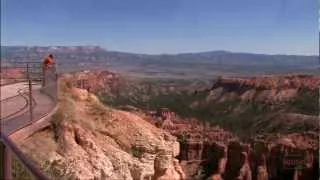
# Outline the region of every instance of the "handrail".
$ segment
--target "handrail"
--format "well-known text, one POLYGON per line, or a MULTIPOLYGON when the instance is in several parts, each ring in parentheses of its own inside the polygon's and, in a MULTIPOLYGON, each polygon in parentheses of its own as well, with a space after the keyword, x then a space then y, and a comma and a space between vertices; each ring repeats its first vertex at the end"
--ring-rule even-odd
MULTIPOLYGON (((16 156, 23 166, 30 174, 32 176, 37 179, 42 180, 49 180, 49 177, 32 161, 23 153, 13 141, 9 133, 5 133, 1 131, 1 139, 0 139, 3 144, 3 148, 4 154, 1 155, 4 167, 2 167, 3 173, 0 178, 10 179, 12 178, 11 169, 12 161, 11 154, 14 154, 16 156)), ((49 83, 44 86, 42 92, 52 99, 55 107, 57 105, 58 85, 58 79, 56 75, 50 75, 50 74, 43 76, 42 72, 37 75, 39 79, 47 79, 49 83), (48 91, 44 90, 47 89, 48 91)), ((29 81, 29 90, 30 94, 29 101, 33 100, 32 93, 31 89, 32 83, 35 79, 29 75, 33 72, 29 69, 36 69, 41 68, 40 71, 42 71, 42 68, 40 66, 36 67, 29 66, 29 64, 35 64, 33 63, 41 64, 38 62, 15 62, 11 64, 26 64, 26 66, 18 66, 22 68, 26 68, 27 72, 27 78, 29 81)), ((32 121, 32 114, 33 108, 30 108, 30 115, 31 122, 38 122, 36 121, 32 121)), ((18 129, 15 129, 15 131, 28 127, 29 123, 18 129)), ((52 111, 52 109, 44 115, 45 117, 48 113, 52 111)), ((25 117, 28 119, 28 116, 25 117)), ((44 117, 42 116, 40 119, 44 117)))
POLYGON ((9 147, 12 152, 17 156, 22 163, 25 168, 26 169, 36 178, 40 180, 49 180, 49 178, 33 163, 30 159, 26 157, 20 149, 12 142, 10 138, 8 138, 5 134, 1 132, 1 139, 3 143, 4 143, 6 147, 9 147))
MULTIPOLYGON (((13 61, 9 63, 15 63, 19 64, 26 63, 31 64, 29 63, 40 64, 42 63, 38 61, 19 61, 17 62, 13 61)), ((9 59, 10 59, 10 58, 9 57, 9 59)))

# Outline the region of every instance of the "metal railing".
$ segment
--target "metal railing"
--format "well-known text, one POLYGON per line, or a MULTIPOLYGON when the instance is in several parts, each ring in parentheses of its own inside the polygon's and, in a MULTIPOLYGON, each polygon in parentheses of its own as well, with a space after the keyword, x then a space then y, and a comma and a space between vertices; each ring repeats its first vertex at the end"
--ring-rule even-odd
POLYGON ((48 176, 40 170, 41 169, 26 156, 23 153, 11 139, 6 135, 2 133, 1 134, 1 157, 2 155, 1 162, 2 171, 1 174, 1 179, 9 180, 14 179, 12 175, 13 164, 13 160, 12 155, 14 155, 23 166, 25 170, 29 173, 29 175, 35 179, 44 180, 49 180, 48 176))
MULTIPOLYGON (((14 62, 13 66, 9 68, 20 69, 23 73, 18 77, 12 78, 10 79, 16 80, 11 83, 18 82, 28 82, 28 92, 29 110, 26 112, 14 118, 15 120, 19 119, 23 121, 24 123, 16 129, 13 129, 16 131, 27 126, 36 121, 42 117, 46 116, 47 112, 38 112, 35 118, 33 113, 36 109, 35 108, 33 92, 33 84, 42 83, 42 86, 40 91, 50 97, 53 103, 52 108, 56 106, 58 99, 58 79, 55 67, 52 68, 45 72, 43 70, 42 64, 39 62, 14 62)), ((44 180, 49 179, 47 175, 30 159, 24 154, 10 138, 9 136, 11 132, 9 130, 6 132, 1 129, 0 158, 1 163, 0 166, 0 179, 14 179, 13 174, 13 158, 14 156, 30 176, 34 179, 39 179, 44 180)), ((1 68, 2 74, 5 74, 6 68, 1 68)), ((50 108, 49 112, 53 109, 50 108)), ((6 120, 10 121, 11 119, 6 120)))

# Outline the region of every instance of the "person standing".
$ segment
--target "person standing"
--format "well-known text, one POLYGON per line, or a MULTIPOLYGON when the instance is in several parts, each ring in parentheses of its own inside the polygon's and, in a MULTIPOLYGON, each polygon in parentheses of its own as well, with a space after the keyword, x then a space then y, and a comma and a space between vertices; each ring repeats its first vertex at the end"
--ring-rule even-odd
POLYGON ((43 82, 42 86, 44 87, 46 83, 46 79, 47 71, 50 71, 48 70, 54 71, 55 69, 55 60, 52 54, 49 54, 44 60, 42 66, 43 64, 42 70, 43 68, 43 82))

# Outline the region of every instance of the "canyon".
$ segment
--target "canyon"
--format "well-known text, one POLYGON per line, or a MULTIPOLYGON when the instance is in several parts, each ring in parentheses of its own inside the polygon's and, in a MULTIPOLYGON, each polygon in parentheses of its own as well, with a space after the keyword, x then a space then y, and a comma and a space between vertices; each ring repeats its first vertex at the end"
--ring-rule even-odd
POLYGON ((60 79, 64 83, 60 111, 52 120, 52 126, 41 131, 29 138, 27 142, 21 145, 22 149, 41 165, 44 169, 57 171, 49 173, 63 177, 83 179, 209 179, 241 180, 317 179, 319 175, 319 142, 317 108, 318 89, 320 82, 319 76, 302 75, 267 76, 250 78, 232 78, 218 77, 211 83, 188 84, 181 87, 179 83, 170 83, 166 86, 150 85, 135 86, 128 80, 115 73, 107 71, 85 71, 80 73, 64 74, 60 79), (165 97, 184 101, 171 107, 160 103, 155 105, 147 103, 154 101, 159 96, 161 100, 165 97), (44 151, 31 155, 36 148, 34 144, 46 147, 44 151), (107 104, 119 100, 123 103, 117 104, 107 104), (257 116, 250 113, 257 110, 257 116))
POLYGON ((159 117, 162 123, 154 122, 160 127, 165 129, 178 138, 181 150, 179 159, 186 175, 192 179, 197 178, 201 179, 210 177, 213 179, 237 179, 246 180, 255 179, 259 180, 278 179, 317 179, 318 175, 319 163, 318 149, 319 145, 318 139, 319 135, 316 130, 302 133, 280 134, 257 135, 244 142, 229 132, 219 127, 211 127, 200 122, 195 122, 190 123, 182 120, 174 120, 176 116, 171 112, 164 111, 159 117), (293 166, 289 166, 288 162, 297 160, 297 165, 301 165, 300 169, 293 166), (203 176, 198 176, 199 170, 202 171, 203 176), (291 154, 300 156, 294 159, 291 154))

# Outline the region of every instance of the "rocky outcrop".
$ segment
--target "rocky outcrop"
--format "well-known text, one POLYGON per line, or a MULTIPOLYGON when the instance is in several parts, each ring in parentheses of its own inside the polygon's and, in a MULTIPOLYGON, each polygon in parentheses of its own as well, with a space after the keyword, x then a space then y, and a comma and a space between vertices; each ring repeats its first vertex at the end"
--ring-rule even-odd
POLYGON ((303 75, 288 75, 286 76, 268 76, 264 77, 244 78, 219 78, 214 85, 213 85, 207 98, 207 101, 217 100, 222 102, 227 100, 239 98, 242 102, 246 103, 251 102, 260 102, 272 104, 290 101, 297 96, 299 91, 303 90, 310 91, 316 91, 320 84, 320 80, 319 76, 303 75))
POLYGON ((98 71, 86 71, 74 73, 67 74, 63 74, 61 78, 61 80, 75 87, 88 90, 88 91, 98 93, 109 93, 113 95, 116 95, 121 90, 119 90, 124 83, 124 79, 119 76, 119 75, 109 71, 105 70, 102 70, 98 71))
POLYGON ((230 142, 227 147, 219 145, 214 145, 209 153, 204 154, 207 158, 206 167, 212 169, 207 169, 206 173, 211 174, 211 179, 220 179, 231 180, 235 179, 244 180, 253 180, 286 179, 294 180, 315 179, 319 176, 318 171, 318 150, 314 147, 309 149, 305 149, 284 141, 290 141, 289 139, 282 137, 278 141, 256 140, 258 139, 253 140, 251 144, 245 144, 238 142, 230 142), (296 156, 299 152, 300 156, 296 156))
POLYGON ((248 148, 240 143, 236 141, 234 142, 230 142, 228 146, 227 161, 225 173, 224 178, 227 179, 232 179, 247 180, 251 180, 251 171, 248 158, 248 148))
POLYGON ((293 75, 273 76, 266 76, 247 78, 219 78, 215 84, 212 88, 213 89, 218 86, 223 86, 230 90, 233 90, 241 88, 256 89, 258 90, 263 89, 299 89, 303 88, 311 90, 313 90, 317 89, 319 84, 320 84, 320 80, 318 76, 306 75, 301 75, 291 74, 293 75))
POLYGON ((318 136, 316 132, 293 133, 289 134, 273 134, 259 135, 253 138, 249 142, 244 143, 231 133, 216 126, 212 126, 201 123, 195 120, 182 120, 175 114, 167 109, 160 109, 157 114, 161 117, 153 120, 158 122, 158 126, 170 132, 178 138, 181 149, 179 158, 187 178, 195 178, 199 175, 199 170, 202 169, 203 173, 202 177, 210 177, 210 179, 220 179, 231 180, 235 179, 244 180, 260 180, 279 179, 285 177, 289 179, 311 179, 317 176, 317 159, 316 154, 318 147, 318 136), (287 165, 292 159, 289 155, 298 152, 302 155, 295 162, 303 166, 303 169, 293 169, 287 165))
MULTIPOLYGON (((57 169, 62 172, 62 177, 72 177, 78 179, 131 179, 135 180, 148 179, 184 179, 184 173, 176 159, 180 150, 179 145, 175 137, 164 131, 157 128, 137 115, 129 112, 121 111, 109 108, 102 105, 96 97, 85 90, 73 88, 67 91, 63 96, 61 100, 60 109, 54 117, 53 126, 49 129, 45 131, 45 135, 38 136, 37 134, 29 138, 27 143, 22 145, 25 152, 29 154, 33 154, 35 148, 45 154, 42 156, 38 154, 32 156, 35 160, 41 164, 47 161, 50 165, 51 169, 57 169), (39 141, 46 143, 52 142, 56 148, 44 148, 32 146, 39 141), (44 141, 43 142, 43 138, 48 138, 44 141)), ((50 146, 45 144, 42 147, 50 146)))
POLYGON ((158 127, 160 127, 168 131, 175 136, 178 137, 178 141, 180 142, 180 153, 178 158, 181 162, 181 166, 185 173, 187 178, 193 178, 200 173, 201 175, 200 169, 204 169, 207 174, 216 174, 214 178, 219 178, 224 173, 227 157, 227 149, 224 144, 233 140, 238 139, 231 133, 224 130, 217 126, 213 127, 207 124, 204 124, 194 119, 183 120, 177 115, 173 112, 166 108, 162 108, 157 111, 154 116, 154 120, 158 127))
POLYGON ((184 173, 181 168, 179 162, 178 164, 178 160, 174 159, 170 153, 163 151, 157 154, 155 159, 154 166, 155 172, 153 178, 155 180, 165 180, 169 179, 176 180, 184 179, 185 177, 184 173))

